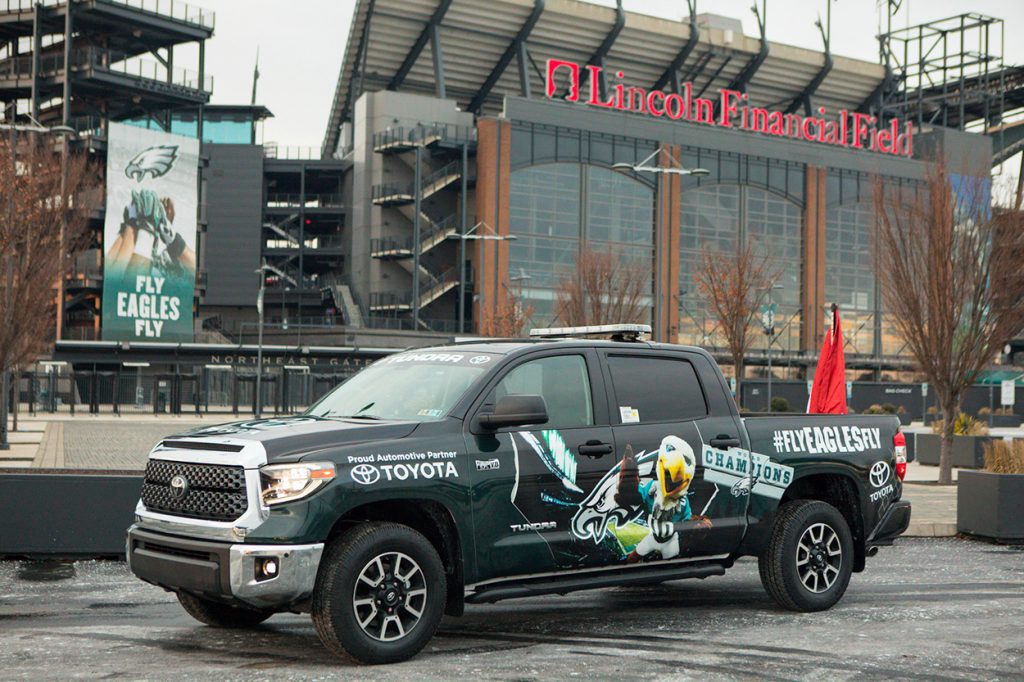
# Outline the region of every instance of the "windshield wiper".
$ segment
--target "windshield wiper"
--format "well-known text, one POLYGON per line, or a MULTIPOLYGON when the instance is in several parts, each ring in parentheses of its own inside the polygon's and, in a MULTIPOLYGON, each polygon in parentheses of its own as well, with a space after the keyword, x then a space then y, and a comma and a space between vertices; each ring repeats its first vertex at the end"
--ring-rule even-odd
POLYGON ((352 419, 372 420, 377 421, 383 420, 383 418, 379 416, 371 414, 362 414, 342 415, 329 412, 323 415, 323 416, 327 418, 352 419))

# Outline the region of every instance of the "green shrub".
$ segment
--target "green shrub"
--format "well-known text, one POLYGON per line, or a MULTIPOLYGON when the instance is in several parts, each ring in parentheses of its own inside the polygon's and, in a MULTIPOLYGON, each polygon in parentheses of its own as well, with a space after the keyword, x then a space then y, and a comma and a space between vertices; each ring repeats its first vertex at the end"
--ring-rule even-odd
MULTIPOLYGON (((983 436, 989 433, 987 424, 961 411, 954 420, 953 430, 954 436, 983 436)), ((944 420, 935 420, 931 426, 934 434, 941 434, 944 427, 944 420)))
POLYGON ((790 402, 784 397, 776 396, 771 399, 770 406, 770 412, 790 412, 790 402))

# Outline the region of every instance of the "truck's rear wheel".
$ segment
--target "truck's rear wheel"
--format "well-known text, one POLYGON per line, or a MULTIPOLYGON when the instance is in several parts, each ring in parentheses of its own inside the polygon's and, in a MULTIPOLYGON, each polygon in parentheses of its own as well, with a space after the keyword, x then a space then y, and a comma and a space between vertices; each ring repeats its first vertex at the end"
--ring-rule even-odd
POLYGON ((396 662, 410 658, 420 651, 434 634, 442 616, 446 599, 446 584, 443 565, 435 549, 425 537, 409 527, 392 523, 368 523, 349 530, 332 543, 324 557, 314 590, 312 610, 313 623, 323 644, 335 654, 358 662, 372 664, 396 662))
POLYGON ((186 612, 198 621, 210 626, 224 628, 244 628, 256 626, 273 615, 273 611, 251 609, 212 601, 179 591, 177 596, 180 603, 186 612))
POLYGON ((768 546, 759 558, 760 578, 765 589, 779 605, 790 610, 806 612, 825 610, 836 604, 846 591, 850 579, 854 557, 852 537, 845 519, 835 507, 821 501, 799 500, 785 504, 779 509, 768 546))

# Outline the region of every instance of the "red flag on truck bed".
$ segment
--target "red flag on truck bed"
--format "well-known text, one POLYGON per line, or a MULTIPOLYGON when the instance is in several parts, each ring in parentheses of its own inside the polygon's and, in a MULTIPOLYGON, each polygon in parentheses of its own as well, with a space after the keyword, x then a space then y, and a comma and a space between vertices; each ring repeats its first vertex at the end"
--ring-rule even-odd
POLYGON ((825 336, 814 379, 807 411, 810 414, 847 414, 845 371, 842 334, 838 307, 833 303, 832 308, 833 319, 831 328, 825 336))

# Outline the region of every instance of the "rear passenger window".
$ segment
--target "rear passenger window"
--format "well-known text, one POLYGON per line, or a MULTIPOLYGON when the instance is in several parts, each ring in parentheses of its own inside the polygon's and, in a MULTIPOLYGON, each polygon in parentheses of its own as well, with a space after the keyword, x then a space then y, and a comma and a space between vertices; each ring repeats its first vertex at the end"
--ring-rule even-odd
POLYGON ((609 355, 608 360, 617 408, 618 423, 640 423, 693 420, 707 416, 706 401, 695 371, 691 363, 683 359, 642 356, 609 355))

